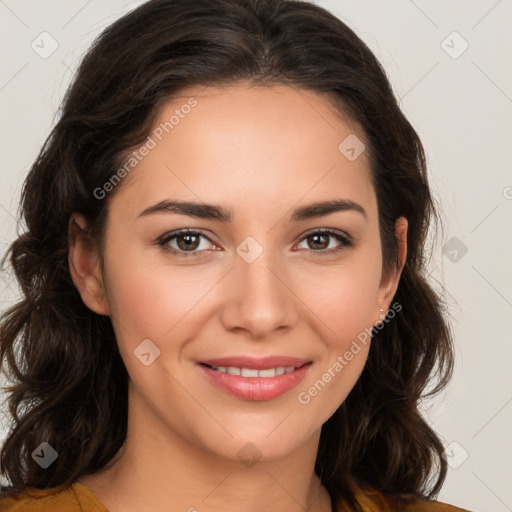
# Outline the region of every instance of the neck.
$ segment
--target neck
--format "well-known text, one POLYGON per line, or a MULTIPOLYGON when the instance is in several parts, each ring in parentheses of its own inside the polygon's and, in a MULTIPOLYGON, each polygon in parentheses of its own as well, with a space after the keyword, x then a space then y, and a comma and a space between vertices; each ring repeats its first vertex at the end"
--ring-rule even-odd
MULTIPOLYGON (((79 481, 91 489, 110 512, 141 512, 159 510, 180 510, 190 512, 197 512, 221 510, 225 512, 283 512, 331 512, 331 500, 327 491, 314 471, 320 433, 316 432, 314 436, 294 452, 275 460, 243 458, 236 455, 232 458, 222 457, 196 442, 191 442, 174 430, 163 428, 159 420, 149 413, 133 419, 129 412, 127 437, 124 445, 108 467, 94 474, 82 476, 79 481)), ((257 448, 248 446, 246 450, 249 455, 257 448)))

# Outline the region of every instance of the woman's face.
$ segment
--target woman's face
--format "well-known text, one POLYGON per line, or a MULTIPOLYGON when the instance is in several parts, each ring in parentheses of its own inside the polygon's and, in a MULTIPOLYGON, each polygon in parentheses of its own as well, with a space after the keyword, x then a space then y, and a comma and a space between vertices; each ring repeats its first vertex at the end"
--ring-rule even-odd
POLYGON ((132 384, 131 419, 149 424, 165 438, 172 434, 214 454, 234 459, 249 449, 269 459, 281 457, 318 436, 323 423, 337 410, 356 382, 367 359, 369 331, 390 304, 400 273, 383 277, 376 196, 372 186, 363 133, 341 121, 326 97, 284 86, 248 88, 233 86, 223 89, 195 88, 164 106, 145 149, 138 149, 137 164, 118 186, 109 206, 104 257, 106 301, 83 298, 93 310, 111 315, 119 347, 132 384), (252 377, 254 370, 304 365, 301 370, 272 377, 252 377), (242 361, 217 361, 217 366, 231 367, 225 372, 209 369, 202 363, 223 358, 249 358, 242 361), (296 361, 276 360, 265 364, 256 359, 268 357, 296 358, 296 361), (165 202, 195 203, 181 209, 165 202), (341 202, 327 214, 324 205, 341 202), (192 233, 171 237, 174 232, 186 229, 192 233))

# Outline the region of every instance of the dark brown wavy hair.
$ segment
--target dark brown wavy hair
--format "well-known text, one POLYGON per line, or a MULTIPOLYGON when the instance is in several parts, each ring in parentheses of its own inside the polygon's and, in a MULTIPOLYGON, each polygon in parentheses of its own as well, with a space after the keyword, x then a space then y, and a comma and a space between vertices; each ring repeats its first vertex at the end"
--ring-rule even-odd
POLYGON ((4 312, 0 326, 0 361, 12 385, 7 390, 11 428, 0 453, 0 470, 11 483, 2 489, 5 495, 33 488, 48 488, 69 484, 106 466, 122 446, 126 438, 128 376, 116 344, 111 318, 96 314, 86 307, 72 280, 68 264, 68 223, 72 212, 80 212, 89 220, 91 242, 101 245, 110 195, 100 200, 94 195, 120 167, 126 152, 144 142, 163 103, 192 85, 220 86, 240 83, 270 86, 277 83, 330 96, 334 110, 346 115, 363 129, 369 146, 372 180, 377 198, 384 269, 397 265, 397 242, 394 232, 395 220, 402 215, 408 219, 407 258, 394 299, 403 309, 379 331, 374 330, 367 362, 351 393, 322 428, 315 470, 333 499, 345 499, 357 510, 353 486, 368 486, 394 497, 408 496, 431 499, 439 493, 447 472, 442 442, 417 409, 421 400, 443 391, 453 371, 453 345, 446 304, 427 281, 427 229, 442 222, 428 184, 425 155, 419 137, 401 111, 382 66, 363 41, 346 24, 325 9, 303 0, 151 0, 113 23, 97 39, 83 59, 63 101, 60 116, 24 182, 19 214, 27 229, 10 246, 1 263, 9 259, 23 294, 21 300, 4 312), (48 469, 42 469, 30 455, 43 440, 55 448, 59 456, 48 469))

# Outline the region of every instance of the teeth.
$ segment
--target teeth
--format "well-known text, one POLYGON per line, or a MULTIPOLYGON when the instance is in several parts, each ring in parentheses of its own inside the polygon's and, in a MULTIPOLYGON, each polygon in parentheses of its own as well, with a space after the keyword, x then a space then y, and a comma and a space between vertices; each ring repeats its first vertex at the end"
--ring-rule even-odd
POLYGON ((259 371, 256 369, 251 369, 241 368, 241 376, 244 377, 258 377, 259 375, 259 371))
POLYGON ((253 378, 256 377, 273 377, 293 372, 296 368, 294 366, 286 367, 280 367, 262 370, 243 368, 217 366, 219 367, 211 366, 212 369, 220 372, 227 373, 233 375, 239 375, 243 377, 253 378))

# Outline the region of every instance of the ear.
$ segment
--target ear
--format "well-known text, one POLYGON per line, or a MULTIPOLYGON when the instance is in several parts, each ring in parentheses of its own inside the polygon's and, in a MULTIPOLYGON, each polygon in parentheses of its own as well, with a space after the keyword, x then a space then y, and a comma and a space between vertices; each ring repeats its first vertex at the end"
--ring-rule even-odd
POLYGON ((379 287, 376 309, 374 317, 378 319, 374 323, 374 325, 378 323, 383 319, 397 290, 401 274, 406 261, 407 251, 407 234, 408 222, 405 217, 401 217, 396 220, 395 227, 395 235, 397 239, 398 247, 398 266, 386 274, 383 273, 379 287), (385 311, 380 311, 381 308, 385 311))
POLYGON ((83 215, 75 213, 71 215, 68 226, 68 241, 69 245, 68 262, 72 279, 80 294, 84 303, 93 311, 101 315, 108 315, 109 311, 108 302, 104 290, 103 278, 101 272, 100 262, 98 249, 91 242, 87 234, 87 223, 83 215))

